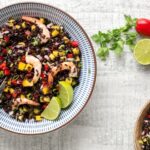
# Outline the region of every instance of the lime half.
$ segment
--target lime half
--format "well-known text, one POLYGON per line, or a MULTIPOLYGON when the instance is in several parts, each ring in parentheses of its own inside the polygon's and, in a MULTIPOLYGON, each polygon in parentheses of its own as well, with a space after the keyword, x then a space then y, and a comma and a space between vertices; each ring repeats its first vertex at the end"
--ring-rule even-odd
POLYGON ((58 98, 59 97, 61 101, 61 108, 65 108, 69 106, 71 103, 73 99, 73 88, 72 87, 68 82, 64 81, 60 81, 59 83, 59 87, 60 87, 58 98))
POLYGON ((55 97, 53 97, 46 108, 45 109, 42 113, 41 116, 46 119, 49 120, 54 120, 59 116, 61 109, 61 103, 59 98, 55 97))
POLYGON ((136 45, 134 49, 134 56, 137 62, 143 65, 147 65, 150 64, 150 39, 141 39, 143 40, 139 40, 136 45))

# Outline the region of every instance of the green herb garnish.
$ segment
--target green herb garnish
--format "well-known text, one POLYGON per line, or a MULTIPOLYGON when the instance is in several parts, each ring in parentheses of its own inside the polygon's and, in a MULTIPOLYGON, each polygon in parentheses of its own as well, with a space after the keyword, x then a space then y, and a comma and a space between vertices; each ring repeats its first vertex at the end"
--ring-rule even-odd
POLYGON ((32 37, 32 42, 30 43, 34 46, 40 45, 39 44, 40 40, 38 38, 34 37, 33 39, 32 37))
POLYGON ((124 47, 124 45, 128 45, 130 48, 132 50, 135 44, 137 38, 137 34, 136 31, 131 31, 134 29, 136 22, 136 18, 131 18, 131 16, 128 16, 124 15, 126 23, 125 26, 115 29, 111 30, 111 31, 109 30, 105 33, 100 31, 92 36, 93 41, 100 45, 99 50, 98 48, 97 54, 101 59, 102 60, 106 60, 107 56, 109 55, 109 51, 111 50, 115 52, 117 55, 121 55, 123 51, 124 47))

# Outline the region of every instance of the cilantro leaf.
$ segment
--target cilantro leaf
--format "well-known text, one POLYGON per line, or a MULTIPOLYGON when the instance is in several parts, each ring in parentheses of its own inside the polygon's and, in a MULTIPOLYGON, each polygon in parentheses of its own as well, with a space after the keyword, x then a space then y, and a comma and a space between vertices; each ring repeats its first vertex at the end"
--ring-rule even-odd
POLYGON ((101 59, 102 60, 106 60, 106 58, 109 54, 109 49, 106 47, 100 47, 98 50, 97 54, 101 59))

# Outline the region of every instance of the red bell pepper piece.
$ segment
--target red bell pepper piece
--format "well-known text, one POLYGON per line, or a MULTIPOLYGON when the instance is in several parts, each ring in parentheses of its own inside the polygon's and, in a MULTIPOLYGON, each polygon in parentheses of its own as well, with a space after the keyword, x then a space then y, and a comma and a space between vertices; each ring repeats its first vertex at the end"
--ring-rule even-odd
POLYGON ((73 54, 71 53, 69 54, 67 54, 67 58, 73 58, 73 54))
POLYGON ((10 70, 9 69, 5 69, 4 71, 4 75, 8 76, 9 74, 10 76, 10 70))
POLYGON ((49 70, 49 68, 48 64, 45 64, 44 66, 44 70, 47 71, 49 70))
POLYGON ((78 45, 78 41, 71 41, 71 46, 74 47, 78 47, 79 43, 78 45))

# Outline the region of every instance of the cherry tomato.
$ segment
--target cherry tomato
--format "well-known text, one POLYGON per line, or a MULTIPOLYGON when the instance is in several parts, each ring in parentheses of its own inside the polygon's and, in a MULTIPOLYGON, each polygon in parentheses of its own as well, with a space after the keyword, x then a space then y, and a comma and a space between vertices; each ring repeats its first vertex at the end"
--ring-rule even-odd
POLYGON ((73 58, 73 54, 69 53, 71 54, 67 54, 67 58, 73 58))
POLYGON ((11 70, 8 69, 4 70, 4 75, 8 76, 9 74, 10 76, 10 71, 11 70))
POLYGON ((48 64, 45 64, 44 66, 44 70, 47 71, 49 70, 49 68, 48 64))
POLYGON ((4 39, 6 43, 9 42, 9 38, 10 40, 9 36, 4 36, 4 39))
POLYGON ((0 64, 0 69, 5 70, 6 68, 6 62, 2 62, 4 63, 0 64))
POLYGON ((137 19, 136 23, 136 27, 135 27, 137 32, 140 34, 147 36, 150 36, 150 20, 143 18, 139 18, 141 19, 137 19))
POLYGON ((76 47, 78 47, 78 41, 71 41, 71 46, 76 47))

